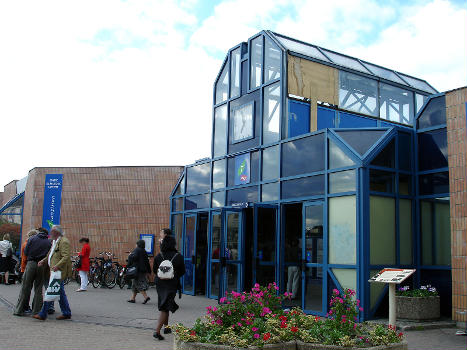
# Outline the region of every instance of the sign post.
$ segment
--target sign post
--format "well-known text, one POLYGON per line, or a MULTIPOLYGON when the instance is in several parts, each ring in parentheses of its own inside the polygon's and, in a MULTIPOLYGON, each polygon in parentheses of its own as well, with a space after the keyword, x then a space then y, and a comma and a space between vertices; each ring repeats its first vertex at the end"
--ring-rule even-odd
POLYGON ((379 272, 368 281, 371 282, 385 283, 389 284, 389 325, 395 328, 396 324, 396 311, 395 288, 396 284, 400 284, 402 282, 410 276, 417 270, 413 269, 403 269, 389 268, 385 268, 379 272))

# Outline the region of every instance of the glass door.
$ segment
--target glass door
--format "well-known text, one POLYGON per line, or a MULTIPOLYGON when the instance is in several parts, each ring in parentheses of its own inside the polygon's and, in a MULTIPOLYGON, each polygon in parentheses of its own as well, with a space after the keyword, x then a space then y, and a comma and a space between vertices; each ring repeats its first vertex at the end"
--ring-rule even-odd
POLYGON ((242 245, 243 241, 243 216, 242 209, 228 209, 223 212, 223 226, 221 232, 220 266, 219 295, 223 296, 226 291, 234 291, 241 292, 243 287, 243 253, 243 249, 242 245))
POLYGON ((323 268, 324 256, 323 252, 324 242, 324 219, 323 221, 324 206, 322 202, 314 202, 312 203, 305 203, 303 207, 302 255, 301 264, 301 268, 302 290, 302 306, 305 311, 316 313, 322 313, 324 308, 323 301, 323 268))
POLYGON ((276 263, 277 221, 277 215, 278 207, 273 205, 255 205, 254 210, 254 236, 253 259, 253 284, 257 283, 263 286, 266 286, 270 283, 278 281, 278 276, 276 276, 276 263))
POLYGON ((209 298, 218 298, 219 296, 220 279, 221 269, 221 243, 222 221, 222 215, 220 211, 218 212, 211 212, 211 222, 210 249, 210 270, 209 293, 209 298))
POLYGON ((191 295, 195 295, 195 290, 194 286, 196 266, 196 237, 197 217, 195 213, 191 215, 186 215, 185 218, 184 245, 184 252, 185 274, 183 277, 183 289, 184 293, 191 295))

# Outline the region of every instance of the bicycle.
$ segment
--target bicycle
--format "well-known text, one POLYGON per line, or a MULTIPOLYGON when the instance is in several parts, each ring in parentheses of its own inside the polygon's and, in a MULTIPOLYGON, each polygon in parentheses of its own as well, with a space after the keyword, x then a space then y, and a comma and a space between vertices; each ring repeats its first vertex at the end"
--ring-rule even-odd
POLYGON ((117 275, 117 271, 113 264, 112 260, 113 254, 109 252, 102 252, 98 254, 101 256, 93 258, 93 263, 90 270, 90 281, 94 288, 97 288, 101 286, 104 286, 110 289, 116 285, 117 275), (107 255, 107 259, 101 255, 107 255))
POLYGON ((72 264, 72 276, 64 279, 63 280, 64 285, 67 285, 71 280, 75 280, 79 285, 81 284, 81 280, 79 275, 79 271, 78 271, 76 266, 79 260, 79 256, 73 256, 72 258, 71 256, 72 264))

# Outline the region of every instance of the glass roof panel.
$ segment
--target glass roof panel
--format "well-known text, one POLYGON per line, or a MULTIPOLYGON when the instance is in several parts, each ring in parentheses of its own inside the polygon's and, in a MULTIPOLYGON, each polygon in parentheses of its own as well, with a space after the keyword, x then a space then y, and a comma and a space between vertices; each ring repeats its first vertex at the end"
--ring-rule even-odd
POLYGON ((374 65, 370 63, 364 62, 362 62, 368 69, 376 75, 380 77, 400 84, 407 85, 404 81, 397 76, 394 72, 388 69, 374 65))
POLYGON ((330 62, 316 47, 292 40, 276 35, 276 37, 283 46, 288 50, 308 56, 321 60, 328 62, 330 62))
POLYGON ((324 49, 322 49, 325 54, 336 64, 353 69, 366 73, 370 73, 361 65, 356 59, 338 54, 324 49))
POLYGON ((405 81, 406 81, 412 86, 415 88, 420 89, 420 90, 432 93, 437 93, 437 91, 435 90, 429 85, 425 82, 421 80, 411 77, 401 73, 399 73, 405 81))

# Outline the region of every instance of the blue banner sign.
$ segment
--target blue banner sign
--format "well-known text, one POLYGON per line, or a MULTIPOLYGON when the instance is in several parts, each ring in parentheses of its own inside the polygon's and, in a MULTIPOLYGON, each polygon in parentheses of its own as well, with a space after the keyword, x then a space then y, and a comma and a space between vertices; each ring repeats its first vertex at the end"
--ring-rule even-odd
POLYGON ((235 185, 247 184, 250 183, 250 153, 246 153, 235 157, 235 185))
POLYGON ((42 226, 43 227, 49 230, 53 225, 60 225, 60 210, 61 204, 62 184, 63 174, 46 174, 45 180, 44 197, 43 205, 42 226))

